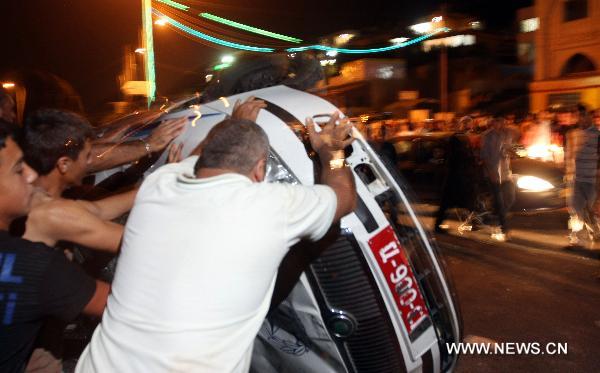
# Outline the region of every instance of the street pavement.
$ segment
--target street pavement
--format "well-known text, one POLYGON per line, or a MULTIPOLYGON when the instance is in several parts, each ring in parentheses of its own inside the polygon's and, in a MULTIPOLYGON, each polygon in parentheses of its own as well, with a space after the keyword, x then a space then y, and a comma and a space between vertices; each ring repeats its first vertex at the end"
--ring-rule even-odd
MULTIPOLYGON (((450 234, 438 235, 436 239, 446 261, 457 291, 464 324, 463 335, 465 341, 476 342, 507 343, 512 342, 539 343, 543 353, 547 343, 567 343, 567 354, 503 355, 461 354, 456 371, 460 373, 489 372, 600 372, 600 261, 598 255, 598 242, 579 250, 566 250, 566 212, 557 211, 538 215, 512 217, 514 230, 510 242, 500 243, 489 239, 489 232, 484 231, 457 233, 458 221, 449 221, 450 234)), ((421 218, 430 229, 432 224, 431 207, 420 205, 421 218)))
MULTIPOLYGON (((566 209, 560 209, 531 213, 510 213, 508 218, 509 232, 509 240, 504 244, 512 247, 516 247, 563 252, 569 254, 591 258, 600 260, 600 241, 591 241, 583 231, 580 235, 581 239, 580 246, 570 248, 568 238, 569 232, 567 228, 568 214, 566 209)), ((444 223, 448 226, 448 235, 463 237, 484 244, 497 244, 490 239, 491 227, 484 227, 476 231, 458 231, 462 221, 458 218, 461 214, 449 209, 448 218, 444 223)), ((432 204, 416 204, 414 208, 427 229, 433 230, 434 218, 437 206, 432 204)))

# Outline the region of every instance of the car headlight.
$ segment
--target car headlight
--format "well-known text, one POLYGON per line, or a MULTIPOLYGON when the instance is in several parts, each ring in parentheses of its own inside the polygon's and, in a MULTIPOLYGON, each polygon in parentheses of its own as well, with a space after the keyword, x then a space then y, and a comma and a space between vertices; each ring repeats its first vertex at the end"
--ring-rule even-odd
POLYGON ((291 172, 287 166, 279 157, 273 150, 271 150, 268 157, 267 162, 265 180, 267 182, 295 184, 299 184, 299 182, 295 175, 291 172))
POLYGON ((550 190, 555 187, 549 182, 545 180, 535 176, 520 176, 517 181, 517 186, 521 189, 532 192, 541 192, 550 190))

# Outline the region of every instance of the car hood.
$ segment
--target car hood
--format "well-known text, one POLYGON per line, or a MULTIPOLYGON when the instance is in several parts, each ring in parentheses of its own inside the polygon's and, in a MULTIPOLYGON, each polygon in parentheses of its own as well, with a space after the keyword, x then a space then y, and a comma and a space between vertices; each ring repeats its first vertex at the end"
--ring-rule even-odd
POLYGON ((551 182, 556 185, 562 183, 564 174, 563 168, 557 166, 551 162, 544 162, 544 161, 526 158, 516 158, 511 161, 511 166, 513 174, 535 176, 551 182))

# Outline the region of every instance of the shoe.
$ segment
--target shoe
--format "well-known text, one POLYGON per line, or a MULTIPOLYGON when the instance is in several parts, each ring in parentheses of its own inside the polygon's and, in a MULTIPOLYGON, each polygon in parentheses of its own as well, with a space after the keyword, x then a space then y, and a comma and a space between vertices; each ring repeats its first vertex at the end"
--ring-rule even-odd
POLYGON ((570 246, 578 246, 580 243, 580 241, 577 235, 577 232, 572 232, 568 237, 570 246))
POLYGON ((586 230, 588 234, 589 241, 593 242, 594 241, 599 241, 600 239, 600 227, 598 223, 594 224, 590 224, 586 223, 585 226, 586 230))
POLYGON ((445 224, 439 224, 441 225, 436 225, 434 229, 435 233, 440 234, 448 234, 448 232, 449 226, 445 224))
POLYGON ((501 233, 492 233, 491 236, 492 239, 497 241, 500 242, 506 242, 507 238, 505 233, 499 232, 501 233))

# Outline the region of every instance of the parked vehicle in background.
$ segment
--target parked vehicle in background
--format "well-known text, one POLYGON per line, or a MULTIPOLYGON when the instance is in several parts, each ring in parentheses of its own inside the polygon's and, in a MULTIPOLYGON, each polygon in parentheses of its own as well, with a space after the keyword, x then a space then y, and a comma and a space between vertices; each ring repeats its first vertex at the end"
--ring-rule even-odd
MULTIPOLYGON (((454 132, 433 132, 420 134, 402 134, 386 141, 394 147, 385 147, 394 150, 392 160, 397 168, 416 192, 419 198, 425 201, 435 201, 439 199, 446 169, 446 161, 449 149, 449 140, 454 132)), ((528 157, 526 153, 515 151, 511 159, 511 165, 515 190, 515 201, 512 207, 512 211, 533 211, 565 207, 565 184, 563 180, 564 170, 555 163, 528 157)), ((470 142, 476 144, 478 140, 474 139, 470 142)), ((479 151, 474 150, 475 157, 479 151)))

